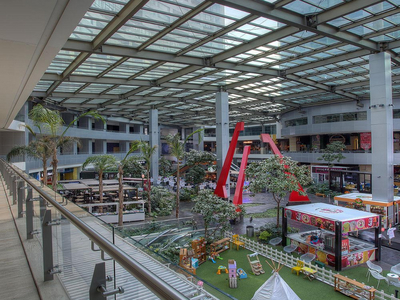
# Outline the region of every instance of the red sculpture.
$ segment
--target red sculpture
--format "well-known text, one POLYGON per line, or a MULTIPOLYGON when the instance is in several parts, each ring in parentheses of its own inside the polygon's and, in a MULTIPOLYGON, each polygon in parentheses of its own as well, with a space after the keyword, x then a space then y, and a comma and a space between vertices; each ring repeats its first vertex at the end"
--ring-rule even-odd
POLYGON ((231 141, 221 172, 220 172, 216 188, 214 192, 214 194, 222 198, 227 198, 227 193, 225 185, 228 177, 233 157, 237 143, 240 131, 244 131, 244 122, 238 122, 236 125, 231 141))
MULTIPOLYGON (((238 177, 237 182, 235 193, 233 200, 233 204, 237 207, 237 206, 242 204, 242 200, 243 188, 245 177, 245 170, 247 165, 248 157, 250 153, 250 146, 245 146, 244 149, 240 168, 238 177)), ((237 208, 236 211, 239 212, 241 211, 240 208, 237 208)))
MULTIPOLYGON (((277 147, 269 134, 261 134, 261 138, 262 142, 267 143, 269 144, 274 154, 277 155, 282 158, 283 156, 277 147)), ((308 202, 310 201, 307 195, 301 195, 296 191, 292 191, 289 197, 289 203, 292 202, 308 202)), ((302 187, 298 182, 299 190, 303 192, 305 192, 304 191, 302 187)))

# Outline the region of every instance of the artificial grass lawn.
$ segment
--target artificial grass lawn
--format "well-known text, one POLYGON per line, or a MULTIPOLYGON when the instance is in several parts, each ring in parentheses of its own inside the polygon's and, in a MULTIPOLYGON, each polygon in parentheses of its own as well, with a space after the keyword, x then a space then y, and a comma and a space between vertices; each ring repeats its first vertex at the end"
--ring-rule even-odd
MULTIPOLYGON (((239 300, 250 300, 258 289, 271 275, 272 268, 265 262, 266 258, 260 255, 259 258, 265 273, 257 276, 251 274, 251 268, 247 258, 247 254, 254 253, 242 248, 237 252, 236 248, 225 251, 220 254, 223 260, 216 259, 215 264, 208 260, 200 266, 196 271, 197 276, 208 282, 239 300), (228 275, 225 273, 217 274, 218 266, 221 265, 228 267, 228 259, 234 259, 238 268, 243 268, 247 275, 247 279, 238 279, 238 288, 234 289, 229 288, 228 275)), ((310 281, 301 274, 298 277, 295 273, 291 274, 291 269, 287 267, 283 267, 279 273, 280 275, 301 299, 314 300, 319 300, 325 298, 330 300, 343 299, 350 299, 339 292, 335 292, 334 287, 328 285, 317 280, 310 281)), ((388 285, 382 281, 380 287, 384 284, 388 285)), ((207 289, 206 285, 203 286, 207 289)), ((215 296, 220 297, 220 295, 215 296)), ((365 279, 365 271, 364 276, 365 279)))

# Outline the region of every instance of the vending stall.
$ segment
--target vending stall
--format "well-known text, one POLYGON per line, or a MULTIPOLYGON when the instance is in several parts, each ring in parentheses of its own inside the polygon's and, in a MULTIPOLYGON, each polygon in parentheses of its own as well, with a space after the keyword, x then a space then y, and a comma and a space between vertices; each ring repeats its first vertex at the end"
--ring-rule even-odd
POLYGON ((372 194, 356 193, 346 193, 348 194, 339 195, 334 197, 335 204, 340 206, 353 207, 360 210, 363 210, 381 215, 382 225, 384 228, 388 228, 389 224, 399 224, 399 212, 400 196, 394 196, 391 202, 373 200, 372 194))
POLYGON ((296 251, 303 253, 310 253, 315 255, 317 261, 329 266, 334 267, 337 271, 363 263, 369 260, 380 260, 380 215, 348 208, 322 203, 312 203, 303 205, 291 206, 284 208, 283 221, 283 246, 291 244, 297 246, 296 251), (360 238, 363 231, 373 232, 373 238, 371 242, 360 238))

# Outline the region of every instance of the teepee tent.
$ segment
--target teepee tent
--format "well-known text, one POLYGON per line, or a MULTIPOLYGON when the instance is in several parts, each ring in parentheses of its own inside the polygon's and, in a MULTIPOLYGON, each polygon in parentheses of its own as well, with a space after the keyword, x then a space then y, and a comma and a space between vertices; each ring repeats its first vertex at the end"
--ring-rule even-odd
POLYGON ((281 267, 275 268, 273 267, 267 262, 271 267, 273 269, 273 273, 271 277, 257 290, 252 299, 253 300, 264 300, 268 299, 273 300, 301 300, 283 279, 278 273, 281 267))

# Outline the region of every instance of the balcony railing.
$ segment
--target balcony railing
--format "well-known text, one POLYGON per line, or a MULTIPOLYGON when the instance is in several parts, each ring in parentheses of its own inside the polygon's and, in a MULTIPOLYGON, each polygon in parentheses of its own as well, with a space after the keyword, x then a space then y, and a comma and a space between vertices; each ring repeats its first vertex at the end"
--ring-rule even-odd
POLYGON ((197 283, 200 279, 142 245, 116 228, 109 225, 50 189, 12 165, 0 159, 0 171, 10 191, 10 205, 23 241, 30 240, 31 248, 40 249, 40 253, 36 253, 35 260, 41 261, 43 278, 38 280, 51 281, 58 276, 71 299, 101 299, 114 295, 115 299, 152 299, 156 297, 163 299, 234 299, 227 294, 214 288, 205 282, 203 287, 197 283), (211 290, 213 295, 207 292, 211 290))

